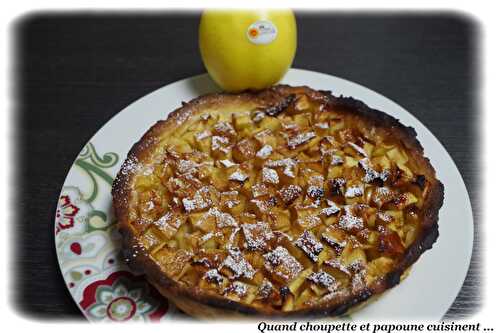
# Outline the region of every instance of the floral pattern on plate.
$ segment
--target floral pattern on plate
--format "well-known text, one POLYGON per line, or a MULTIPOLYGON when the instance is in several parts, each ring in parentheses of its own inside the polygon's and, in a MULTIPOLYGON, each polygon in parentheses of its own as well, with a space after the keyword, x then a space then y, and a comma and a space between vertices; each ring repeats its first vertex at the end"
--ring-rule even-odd
POLYGON ((148 285, 143 277, 135 276, 129 272, 125 271, 119 271, 111 274, 104 280, 99 280, 90 284, 85 288, 80 305, 85 312, 87 316, 93 319, 103 321, 125 321, 129 320, 138 321, 158 321, 167 312, 168 308, 167 304, 162 304, 154 297, 157 297, 156 291, 148 285))
POLYGON ((148 284, 143 276, 133 274, 123 262, 120 255, 120 237, 112 211, 110 191, 113 179, 110 172, 113 167, 118 166, 119 156, 115 153, 109 152, 100 156, 92 143, 88 143, 77 158, 72 168, 60 195, 55 216, 55 244, 61 271, 70 292, 86 317, 91 321, 158 321, 169 317, 176 310, 155 289, 148 284), (72 179, 75 183, 69 183, 72 179))

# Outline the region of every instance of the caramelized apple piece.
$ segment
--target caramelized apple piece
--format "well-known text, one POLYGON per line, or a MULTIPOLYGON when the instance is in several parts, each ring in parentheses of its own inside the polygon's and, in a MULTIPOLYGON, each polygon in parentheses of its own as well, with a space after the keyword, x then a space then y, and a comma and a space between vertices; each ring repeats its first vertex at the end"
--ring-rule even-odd
POLYGON ((302 234, 294 243, 297 246, 308 256, 310 260, 314 262, 318 262, 318 256, 323 250, 323 246, 321 242, 319 242, 313 234, 306 230, 302 234))
POLYGON ((391 231, 385 230, 387 231, 382 232, 379 239, 380 239, 379 251, 383 253, 388 256, 398 256, 404 253, 405 249, 400 238, 397 233, 391 231))
POLYGON ((157 252, 154 257, 161 267, 165 267, 166 273, 170 275, 173 279, 179 279, 187 269, 190 261, 193 256, 192 252, 180 249, 172 251, 164 248, 157 252))
POLYGON ((264 255, 265 261, 265 267, 266 269, 278 283, 284 284, 288 281, 294 279, 300 272, 303 268, 301 264, 282 246, 278 246, 278 247, 264 255))
POLYGON ((267 223, 263 222, 258 222, 253 224, 243 224, 242 228, 245 240, 244 247, 248 249, 253 251, 258 250, 269 250, 269 241, 273 238, 273 234, 271 229, 267 223))

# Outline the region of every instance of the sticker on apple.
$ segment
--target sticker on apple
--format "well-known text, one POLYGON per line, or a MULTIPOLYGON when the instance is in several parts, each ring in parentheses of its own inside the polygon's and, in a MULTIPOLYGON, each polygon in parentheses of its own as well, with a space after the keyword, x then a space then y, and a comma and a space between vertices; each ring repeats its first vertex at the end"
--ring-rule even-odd
POLYGON ((253 23, 248 27, 247 32, 247 36, 250 42, 260 45, 270 44, 272 42, 277 38, 278 31, 275 25, 271 22, 267 20, 260 20, 253 23))

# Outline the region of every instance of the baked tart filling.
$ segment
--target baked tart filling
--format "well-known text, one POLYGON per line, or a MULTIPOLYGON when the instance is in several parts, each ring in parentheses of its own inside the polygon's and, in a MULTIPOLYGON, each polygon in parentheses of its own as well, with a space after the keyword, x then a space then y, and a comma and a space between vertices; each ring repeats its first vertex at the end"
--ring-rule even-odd
POLYGON ((443 200, 443 188, 416 138, 415 132, 391 117, 350 98, 334 97, 327 92, 301 87, 277 86, 264 91, 239 94, 217 94, 204 96, 188 103, 151 128, 132 149, 113 185, 114 207, 124 239, 124 253, 131 266, 143 270, 148 278, 161 292, 185 311, 196 316, 205 316, 208 310, 268 315, 307 314, 341 314, 353 306, 397 284, 401 275, 437 238, 438 212, 443 200))

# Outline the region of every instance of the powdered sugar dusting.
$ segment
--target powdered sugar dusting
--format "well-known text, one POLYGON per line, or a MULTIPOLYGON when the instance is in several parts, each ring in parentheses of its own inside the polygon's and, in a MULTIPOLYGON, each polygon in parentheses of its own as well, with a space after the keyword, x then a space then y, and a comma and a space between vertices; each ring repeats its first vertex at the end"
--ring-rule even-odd
POLYGON ((248 262, 244 257, 241 252, 238 248, 233 247, 233 248, 228 249, 229 254, 221 264, 221 268, 226 267, 230 269, 234 274, 234 278, 238 278, 242 276, 249 279, 253 278, 256 272, 255 270, 248 262))
POLYGON ((217 226, 218 228, 233 227, 237 227, 238 225, 235 219, 231 214, 223 212, 216 208, 210 208, 207 214, 211 216, 215 217, 217 226))
MULTIPOLYGON (((318 216, 314 215, 308 215, 301 219, 298 219, 297 222, 300 225, 305 226, 309 229, 313 228, 321 224, 321 220, 318 216)), ((312 208, 316 208, 316 205, 313 205, 312 208)))
POLYGON ((345 192, 345 197, 348 198, 360 197, 361 196, 364 194, 364 190, 363 186, 359 185, 355 185, 347 188, 345 192))
POLYGON ((289 204, 299 197, 302 191, 302 188, 296 185, 288 185, 280 189, 278 193, 283 201, 287 204, 289 204))
POLYGON ((273 132, 269 129, 263 129, 263 130, 258 132, 254 135, 255 139, 261 143, 261 144, 265 144, 265 139, 268 137, 273 135, 273 132))
POLYGON ((268 200, 261 200, 253 199, 249 201, 254 204, 258 208, 260 212, 264 213, 268 213, 269 211, 272 207, 272 203, 268 200))
POLYGON ((371 164, 370 160, 367 158, 363 158, 363 159, 359 161, 359 163, 362 168, 365 172, 365 177, 364 175, 363 181, 366 183, 370 183, 379 178, 384 181, 387 180, 387 176, 389 176, 385 173, 380 173, 373 169, 373 167, 371 164))
POLYGON ((241 228, 239 227, 235 227, 237 228, 233 228, 230 235, 229 234, 228 240, 226 246, 227 249, 229 249, 233 247, 233 244, 236 236, 240 230, 241 228))
POLYGON ((274 273, 282 278, 286 280, 290 280, 296 277, 300 272, 303 268, 301 264, 282 246, 278 246, 272 251, 264 255, 265 261, 265 266, 267 270, 274 273))
POLYGON ((275 184, 279 184, 279 176, 277 172, 273 169, 265 167, 262 170, 262 178, 263 182, 268 183, 275 184))
POLYGON ((269 190, 267 186, 265 184, 261 183, 256 183, 256 184, 252 186, 252 196, 255 198, 269 194, 269 190))
POLYGON ((349 209, 347 209, 344 215, 341 216, 339 220, 339 226, 345 230, 349 231, 358 230, 362 229, 364 226, 363 219, 359 217, 352 215, 352 214, 349 209))
POLYGON ((141 168, 141 164, 138 160, 137 157, 132 155, 128 157, 122 166, 121 171, 122 174, 126 175, 131 174, 136 172, 141 168))
POLYGON ((206 280, 211 283, 215 283, 219 285, 222 284, 223 280, 223 276, 216 270, 218 269, 211 269, 206 272, 203 277, 206 280))
POLYGON ((253 121, 257 123, 258 123, 264 119, 265 115, 265 113, 261 111, 258 111, 253 114, 252 121, 253 121))
POLYGON ((198 167, 199 165, 196 163, 190 160, 180 159, 182 160, 177 161, 176 166, 177 167, 177 171, 181 174, 189 173, 195 171, 198 167))
POLYGON ((272 292, 273 286, 271 282, 265 278, 264 279, 260 287, 259 286, 258 295, 263 298, 265 298, 264 299, 269 297, 270 296, 272 292))
POLYGON ((270 160, 266 161, 265 166, 273 168, 278 167, 284 167, 283 173, 289 177, 291 178, 295 178, 295 175, 294 170, 297 164, 297 161, 291 158, 285 158, 287 159, 275 160, 270 160))
POLYGON ((307 195, 312 198, 314 199, 318 199, 323 197, 324 195, 324 191, 322 187, 314 186, 309 186, 307 190, 307 195))
POLYGON ((234 294, 240 298, 244 297, 247 293, 247 286, 243 283, 239 281, 234 281, 229 287, 224 290, 225 294, 234 294))
POLYGON ((234 172, 229 176, 229 180, 237 181, 239 182, 243 182, 249 178, 248 175, 247 175, 240 170, 238 170, 234 172))
POLYGON ((216 123, 213 128, 217 132, 224 135, 237 135, 237 134, 232 125, 227 122, 223 121, 219 121, 221 122, 216 123))
POLYGON ((322 270, 321 270, 317 272, 314 272, 306 278, 316 284, 321 286, 325 288, 329 288, 333 287, 336 283, 336 279, 331 275, 327 273, 322 270))
POLYGON ((390 174, 390 171, 386 169, 383 169, 385 170, 381 170, 383 171, 379 173, 379 177, 383 182, 387 181, 390 174))
POLYGON ((168 224, 168 222, 172 219, 173 215, 171 212, 168 212, 165 214, 160 218, 154 222, 154 225, 161 229, 165 228, 168 224))
POLYGON ((296 149, 297 147, 298 146, 307 142, 316 136, 315 132, 308 132, 304 133, 299 133, 299 134, 288 139, 288 147, 291 149, 296 149))
POLYGON ((340 258, 336 258, 326 261, 325 260, 325 264, 329 266, 337 269, 349 276, 353 275, 352 274, 350 270, 344 265, 343 265, 339 259, 340 258))
POLYGON ((217 136, 212 136, 211 147, 212 151, 216 151, 218 150, 226 153, 230 151, 229 146, 228 148, 229 143, 229 139, 227 137, 217 136))
POLYGON ((186 121, 192 114, 192 110, 189 108, 183 108, 185 109, 181 112, 179 112, 175 113, 175 116, 177 125, 180 125, 186 121))
POLYGON ((200 141, 211 136, 211 132, 208 130, 203 130, 205 131, 200 132, 195 135, 195 139, 199 141, 200 141))
POLYGON ((351 284, 353 292, 354 293, 356 293, 364 289, 366 285, 366 281, 365 274, 361 273, 357 273, 352 277, 351 284))
POLYGON ((329 128, 329 124, 326 122, 319 122, 321 123, 317 123, 316 122, 315 127, 322 129, 327 129, 329 128))
POLYGON ((232 208, 240 204, 240 200, 238 198, 238 191, 229 191, 227 192, 223 192, 221 193, 221 197, 224 203, 227 208, 232 208))
POLYGON ((220 163, 226 168, 233 167, 231 166, 235 166, 238 165, 233 162, 227 159, 223 159, 225 160, 220 160, 220 163))
POLYGON ((267 247, 267 242, 273 238, 273 233, 271 229, 267 223, 260 221, 254 224, 243 224, 242 228, 245 239, 245 248, 253 251, 258 250, 263 250, 267 247))
POLYGON ((381 187, 377 187, 373 196, 372 197, 373 202, 380 207, 386 202, 391 200, 395 195, 395 193, 385 186, 381 187))
POLYGON ((321 237, 326 243, 334 248, 337 252, 337 253, 341 253, 343 249, 347 244, 348 243, 344 240, 341 240, 336 238, 329 234, 325 232, 326 233, 323 233, 321 237))
POLYGON ((174 233, 179 228, 182 223, 182 219, 170 212, 168 212, 165 214, 157 220, 152 223, 161 230, 165 232, 169 232, 174 233))
POLYGON ((214 237, 214 236, 213 232, 211 232, 204 234, 201 238, 201 242, 204 243, 210 239, 214 237))
POLYGON ((330 165, 335 166, 337 166, 343 164, 344 162, 342 157, 334 154, 331 155, 330 165))
POLYGON ((350 142, 347 142, 348 146, 349 145, 357 152, 361 155, 365 157, 369 157, 368 156, 366 152, 363 148, 359 146, 354 143, 350 142))
POLYGON ((384 212, 378 212, 376 217, 383 221, 387 223, 391 222, 395 219, 392 216, 384 212))
POLYGON ((256 154, 257 157, 263 159, 264 159, 270 156, 273 150, 272 146, 268 145, 264 145, 256 154))
POLYGON ((340 210, 340 209, 333 201, 329 200, 327 200, 328 207, 322 209, 321 212, 323 214, 328 217, 329 217, 339 212, 340 210))
POLYGON ((306 230, 302 234, 294 243, 297 246, 302 249, 307 256, 314 262, 318 262, 318 256, 321 252, 323 250, 323 246, 321 242, 319 242, 313 234, 306 230))
POLYGON ((189 213, 195 211, 202 210, 212 205, 211 199, 207 196, 209 192, 208 186, 207 188, 206 186, 201 188, 197 191, 196 192, 192 199, 188 198, 183 198, 182 201, 185 210, 189 213))

